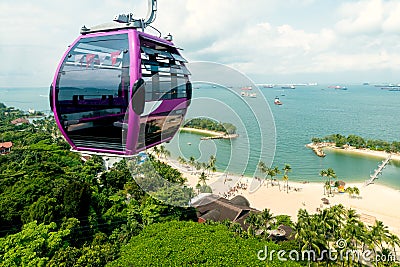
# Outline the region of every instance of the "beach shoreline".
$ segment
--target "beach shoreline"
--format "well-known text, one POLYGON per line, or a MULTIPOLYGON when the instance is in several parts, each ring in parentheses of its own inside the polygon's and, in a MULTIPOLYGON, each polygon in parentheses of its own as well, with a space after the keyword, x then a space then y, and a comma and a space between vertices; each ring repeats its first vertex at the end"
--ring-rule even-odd
POLYGON ((225 134, 224 132, 220 132, 203 129, 192 128, 188 127, 183 127, 179 129, 179 131, 191 133, 203 135, 218 137, 226 135, 225 134))
POLYGON ((325 150, 329 150, 337 152, 341 152, 351 154, 356 154, 361 156, 365 156, 374 157, 382 159, 388 158, 391 154, 391 159, 393 160, 400 161, 400 153, 389 153, 385 151, 379 151, 367 149, 358 149, 354 147, 350 146, 345 146, 344 148, 338 147, 336 147, 334 143, 310 143, 305 146, 314 150, 321 150, 321 151, 325 150))
POLYGON ((213 130, 200 129, 187 127, 183 127, 178 130, 180 131, 195 134, 210 136, 209 137, 204 139, 231 139, 236 138, 239 136, 236 134, 228 134, 224 132, 212 131, 213 130))
MULTIPOLYGON (((314 214, 323 209, 331 206, 340 204, 349 209, 354 209, 363 218, 371 221, 376 220, 382 221, 389 229, 389 230, 400 237, 400 205, 395 205, 392 203, 400 203, 400 191, 383 185, 375 184, 365 187, 363 183, 350 183, 345 185, 352 187, 356 186, 360 189, 360 193, 359 197, 351 197, 346 193, 335 193, 332 198, 324 195, 323 182, 299 182, 289 181, 289 190, 288 194, 281 177, 279 177, 273 181, 266 183, 266 180, 258 178, 252 178, 244 176, 219 172, 215 172, 208 175, 207 185, 211 187, 214 194, 223 197, 231 198, 237 195, 243 195, 250 203, 252 208, 260 210, 268 208, 275 215, 289 215, 293 221, 297 221, 297 214, 300 209, 306 209, 310 214, 314 214), (322 198, 327 198, 329 201, 329 205, 323 204, 322 198), (382 207, 389 207, 383 210, 382 207)), ((182 165, 173 159, 168 159, 167 163, 180 171, 187 180, 186 185, 196 189, 200 172, 194 171, 187 165, 182 165)))

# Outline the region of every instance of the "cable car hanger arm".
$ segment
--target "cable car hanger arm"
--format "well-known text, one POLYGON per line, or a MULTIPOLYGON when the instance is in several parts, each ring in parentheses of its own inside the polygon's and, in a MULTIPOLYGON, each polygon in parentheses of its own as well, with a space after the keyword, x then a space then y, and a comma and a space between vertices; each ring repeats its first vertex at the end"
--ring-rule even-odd
POLYGON ((138 29, 142 29, 142 31, 149 26, 153 28, 150 24, 154 22, 156 18, 157 8, 157 0, 148 0, 148 13, 146 19, 134 19, 133 13, 127 14, 120 14, 115 16, 112 23, 107 23, 88 28, 84 25, 81 29, 81 34, 86 34, 96 32, 105 31, 109 31, 119 29, 133 28, 138 29))

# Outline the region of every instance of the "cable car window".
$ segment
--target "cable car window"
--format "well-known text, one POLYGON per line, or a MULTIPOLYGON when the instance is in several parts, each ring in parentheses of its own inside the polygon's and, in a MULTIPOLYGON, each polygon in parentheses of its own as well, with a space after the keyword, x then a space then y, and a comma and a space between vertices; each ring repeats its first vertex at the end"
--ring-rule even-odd
POLYGON ((97 147, 103 143, 104 148, 122 149, 121 130, 119 126, 124 118, 129 99, 129 65, 128 38, 127 34, 118 34, 114 35, 81 38, 66 57, 60 70, 56 86, 57 92, 56 98, 60 120, 66 131, 75 144, 87 147, 97 147))
POLYGON ((137 148, 139 150, 151 144, 153 144, 169 138, 172 138, 173 136, 179 128, 184 116, 185 112, 184 110, 174 110, 170 112, 161 113, 154 115, 146 117, 141 117, 140 132, 137 148))
POLYGON ((178 54, 178 52, 176 48, 146 38, 140 37, 141 53, 141 66, 142 76, 146 83, 145 88, 145 101, 154 101, 181 98, 186 98, 186 91, 184 89, 190 73, 184 65, 186 60, 178 54))

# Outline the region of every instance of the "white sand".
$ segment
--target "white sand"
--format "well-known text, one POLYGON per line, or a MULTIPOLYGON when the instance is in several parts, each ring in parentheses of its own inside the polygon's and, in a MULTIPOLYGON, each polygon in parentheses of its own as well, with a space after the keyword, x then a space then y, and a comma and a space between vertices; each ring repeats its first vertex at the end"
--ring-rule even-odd
MULTIPOLYGON (((350 198, 348 194, 336 194, 332 197, 324 196, 323 183, 301 183, 289 181, 289 194, 284 189, 284 182, 280 179, 281 192, 278 185, 271 186, 271 183, 261 183, 255 179, 244 177, 229 175, 221 173, 210 174, 207 184, 213 189, 213 193, 219 195, 223 195, 240 182, 248 185, 247 190, 239 189, 235 195, 241 194, 248 199, 252 207, 261 210, 266 208, 270 209, 273 214, 278 215, 285 214, 291 216, 293 221, 297 221, 297 214, 299 209, 306 209, 310 213, 316 213, 318 208, 328 207, 334 205, 341 204, 348 208, 354 209, 365 218, 375 218, 385 223, 394 234, 400 236, 400 191, 385 186, 373 184, 365 187, 363 183, 346 184, 346 187, 350 186, 352 187, 357 186, 360 190, 360 197, 356 198, 350 198), (320 198, 327 198, 331 205, 324 205, 320 198)), ((181 171, 188 180, 187 184, 194 188, 198 182, 199 175, 192 171, 191 167, 182 166, 175 161, 169 159, 169 164, 181 171)), ((230 197, 234 197, 233 193, 230 197)))

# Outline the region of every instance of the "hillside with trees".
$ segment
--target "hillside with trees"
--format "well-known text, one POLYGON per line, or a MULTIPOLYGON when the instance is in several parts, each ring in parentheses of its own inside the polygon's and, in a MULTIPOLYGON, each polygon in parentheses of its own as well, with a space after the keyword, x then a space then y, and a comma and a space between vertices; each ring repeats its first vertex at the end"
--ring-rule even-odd
POLYGON ((185 181, 180 172, 150 155, 149 160, 142 164, 135 164, 136 159, 122 160, 107 171, 102 157, 94 156, 84 160, 78 153, 73 152, 61 136, 52 117, 41 119, 32 124, 12 125, 11 121, 24 115, 21 111, 8 108, 0 103, 0 139, 14 143, 11 153, 0 156, 0 266, 122 266, 304 266, 313 262, 314 266, 354 266, 356 262, 346 259, 334 263, 327 258, 294 262, 290 260, 283 262, 277 259, 277 254, 270 260, 258 260, 258 252, 267 246, 269 250, 302 251, 310 248, 321 251, 330 247, 338 237, 345 238, 352 247, 370 249, 376 253, 388 253, 388 249, 400 242, 396 236, 390 234, 385 226, 380 221, 373 226, 365 226, 354 211, 334 206, 312 216, 302 209, 295 224, 286 216, 273 216, 268 209, 256 214, 252 212, 246 219, 246 231, 236 223, 227 222, 213 223, 208 221, 204 224, 197 223, 196 211, 187 205, 187 200, 193 196, 193 189, 181 186, 185 181), (294 227, 294 240, 278 242, 269 241, 269 232, 281 223, 294 227), (139 174, 141 188, 131 174, 139 174), (160 200, 168 199, 173 205, 166 204, 160 200), (155 179, 155 173, 166 180, 155 179))

